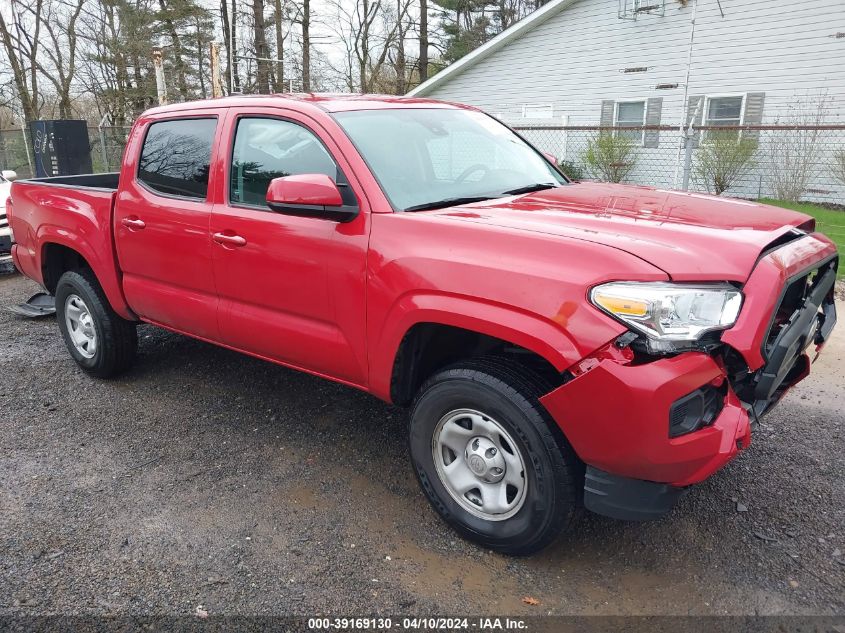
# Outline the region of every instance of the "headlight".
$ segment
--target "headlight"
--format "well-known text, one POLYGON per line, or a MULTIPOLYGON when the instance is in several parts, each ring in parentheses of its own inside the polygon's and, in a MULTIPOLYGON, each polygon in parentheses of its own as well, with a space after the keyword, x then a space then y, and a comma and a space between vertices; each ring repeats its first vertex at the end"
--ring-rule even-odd
POLYGON ((595 305, 632 328, 657 341, 696 341, 706 332, 729 328, 736 322, 742 302, 742 293, 730 284, 687 284, 638 282, 614 282, 594 287, 591 291, 590 298, 595 305))

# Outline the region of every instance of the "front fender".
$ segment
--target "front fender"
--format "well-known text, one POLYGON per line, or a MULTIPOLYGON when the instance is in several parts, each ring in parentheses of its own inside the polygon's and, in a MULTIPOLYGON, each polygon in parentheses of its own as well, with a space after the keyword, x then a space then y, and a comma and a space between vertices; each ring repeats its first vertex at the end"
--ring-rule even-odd
MULTIPOLYGON (((429 292, 419 292, 405 295, 395 302, 384 320, 370 363, 370 387, 376 396, 389 401, 393 364, 404 336, 413 326, 423 323, 432 323, 456 327, 504 340, 529 350, 544 358, 560 372, 583 358, 583 351, 568 332, 555 321, 511 307, 480 299, 429 292)), ((603 343, 608 342, 626 330, 610 322, 603 343)))

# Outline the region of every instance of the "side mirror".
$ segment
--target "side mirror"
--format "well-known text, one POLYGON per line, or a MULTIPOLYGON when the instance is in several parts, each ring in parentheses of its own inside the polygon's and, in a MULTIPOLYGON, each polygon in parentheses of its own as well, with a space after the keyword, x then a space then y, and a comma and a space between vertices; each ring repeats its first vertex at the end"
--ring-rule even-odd
POLYGON ((546 159, 549 163, 556 167, 558 166, 558 161, 557 157, 550 153, 544 152, 542 152, 542 154, 546 159))
POLYGON ((276 178, 271 181, 266 194, 266 201, 269 208, 277 213, 306 217, 323 218, 338 222, 349 222, 357 216, 358 210, 356 206, 345 206, 339 188, 331 178, 324 174, 301 174, 276 178))
POLYGON ((9 181, 13 181, 17 179, 17 175, 16 171, 12 170, 1 170, 0 175, 5 179, 9 181))

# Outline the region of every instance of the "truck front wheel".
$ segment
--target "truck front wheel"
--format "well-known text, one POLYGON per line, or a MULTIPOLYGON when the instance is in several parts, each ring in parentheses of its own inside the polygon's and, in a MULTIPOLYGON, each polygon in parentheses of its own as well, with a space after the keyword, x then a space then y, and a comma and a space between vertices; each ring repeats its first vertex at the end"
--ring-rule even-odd
POLYGON ((439 372, 422 386, 414 406, 410 422, 410 451, 416 475, 429 501, 445 521, 465 537, 491 549, 514 555, 526 555, 540 550, 573 524, 579 510, 583 467, 564 439, 554 435, 550 426, 553 422, 537 400, 546 390, 540 379, 521 367, 502 359, 488 358, 467 361, 439 372))
POLYGON ((55 296, 55 301, 58 324, 66 345, 72 357, 83 370, 96 377, 105 378, 116 375, 129 368, 134 361, 137 347, 136 325, 116 314, 109 304, 94 274, 88 270, 65 272, 58 281, 55 296))

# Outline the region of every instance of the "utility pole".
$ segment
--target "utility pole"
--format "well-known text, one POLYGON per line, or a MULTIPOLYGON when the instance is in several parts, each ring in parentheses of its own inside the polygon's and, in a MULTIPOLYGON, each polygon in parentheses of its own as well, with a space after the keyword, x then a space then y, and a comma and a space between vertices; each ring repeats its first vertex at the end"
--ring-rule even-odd
POLYGON ((210 57, 211 71, 212 93, 212 98, 218 98, 222 97, 223 92, 222 90, 220 68, 220 43, 215 41, 210 43, 210 57))
MULTIPOLYGON (((682 118, 679 128, 679 142, 676 162, 673 179, 673 188, 677 189, 679 182, 679 173, 681 169, 681 163, 684 151, 689 152, 691 148, 689 141, 689 136, 686 130, 687 126, 689 91, 695 33, 698 0, 693 0, 693 4, 691 16, 686 68, 686 75, 684 85, 682 109, 682 118)), ((693 127, 690 122, 690 129, 693 127)))
POLYGON ((163 68, 162 61, 162 54, 160 50, 154 50, 152 53, 152 58, 154 66, 157 91, 159 105, 167 105, 168 101, 167 92, 163 68))

